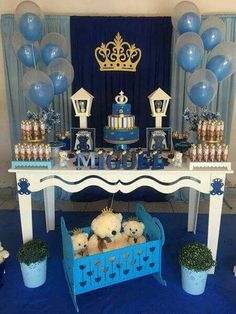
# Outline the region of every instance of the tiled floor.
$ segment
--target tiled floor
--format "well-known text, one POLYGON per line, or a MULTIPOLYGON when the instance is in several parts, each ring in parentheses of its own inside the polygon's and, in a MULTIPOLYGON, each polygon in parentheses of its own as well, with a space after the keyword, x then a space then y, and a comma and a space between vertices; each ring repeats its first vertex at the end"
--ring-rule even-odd
MULTIPOLYGON (((56 202, 56 209, 64 211, 99 211, 106 206, 109 205, 109 199, 99 201, 82 203, 84 202, 59 201, 56 202)), ((147 210, 151 212, 164 212, 183 213, 188 211, 188 202, 174 202, 142 202, 147 210)), ((15 190, 11 189, 0 189, 0 210, 3 209, 7 210, 14 209, 18 209, 18 202, 17 202, 15 190)), ((225 199, 229 204, 233 208, 231 209, 224 201, 223 210, 223 214, 236 214, 236 188, 227 188, 225 194, 225 199)), ((116 211, 125 212, 123 211, 133 212, 136 202, 130 202, 114 201, 113 207, 116 211)), ((200 213, 208 213, 209 200, 200 201, 200 213)), ((33 210, 43 210, 43 201, 33 202, 33 210)))

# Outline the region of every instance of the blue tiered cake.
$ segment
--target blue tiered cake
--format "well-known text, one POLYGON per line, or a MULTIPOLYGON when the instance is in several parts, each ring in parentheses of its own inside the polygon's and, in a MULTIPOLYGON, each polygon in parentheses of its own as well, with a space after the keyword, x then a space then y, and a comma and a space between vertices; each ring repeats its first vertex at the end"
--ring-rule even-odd
POLYGON ((139 128, 135 124, 135 116, 131 115, 131 104, 127 103, 128 99, 122 91, 115 97, 116 104, 115 102, 112 106, 112 115, 108 115, 108 125, 104 129, 104 140, 109 143, 118 145, 118 147, 125 148, 127 147, 127 144, 131 144, 137 142, 139 139, 139 128))

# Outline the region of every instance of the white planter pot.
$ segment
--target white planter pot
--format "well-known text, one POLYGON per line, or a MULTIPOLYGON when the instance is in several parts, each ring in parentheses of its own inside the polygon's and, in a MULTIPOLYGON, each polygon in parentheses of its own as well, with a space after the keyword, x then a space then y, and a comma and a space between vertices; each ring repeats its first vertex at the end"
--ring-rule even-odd
POLYGON ((181 271, 182 287, 186 292, 192 295, 199 295, 203 293, 205 289, 207 279, 208 271, 204 271, 196 272, 192 270, 190 270, 182 266, 181 267, 181 271))
POLYGON ((37 263, 33 263, 29 265, 23 264, 25 263, 20 263, 23 279, 25 286, 29 288, 34 288, 38 287, 42 285, 46 282, 47 262, 47 259, 37 263))

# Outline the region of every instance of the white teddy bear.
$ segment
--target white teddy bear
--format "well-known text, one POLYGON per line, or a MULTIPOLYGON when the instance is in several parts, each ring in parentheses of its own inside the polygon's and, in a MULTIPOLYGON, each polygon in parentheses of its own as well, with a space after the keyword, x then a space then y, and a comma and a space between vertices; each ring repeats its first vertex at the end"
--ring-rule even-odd
POLYGON ((94 233, 89 239, 88 246, 88 251, 89 255, 92 255, 111 250, 127 246, 127 243, 123 237, 121 233, 121 229, 122 215, 119 213, 116 214, 112 212, 112 209, 105 208, 100 215, 99 215, 92 221, 91 228, 94 233))
POLYGON ((60 167, 67 167, 67 161, 69 160, 68 155, 69 154, 65 151, 61 151, 59 152, 60 162, 60 167))
POLYGON ((71 236, 74 252, 74 254, 76 258, 80 258, 88 255, 88 248, 87 250, 88 242, 88 234, 84 232, 79 229, 74 229, 71 236))
POLYGON ((130 219, 122 224, 122 226, 124 230, 123 234, 126 239, 127 243, 130 245, 138 244, 147 242, 146 241, 146 238, 144 237, 143 232, 145 228, 144 224, 136 219, 136 218, 131 217, 130 219))
POLYGON ((9 253, 6 249, 5 251, 0 241, 0 264, 2 264, 5 260, 6 259, 9 257, 9 253))
POLYGON ((174 157, 172 161, 173 161, 174 168, 175 167, 182 167, 182 161, 183 153, 176 151, 174 157))

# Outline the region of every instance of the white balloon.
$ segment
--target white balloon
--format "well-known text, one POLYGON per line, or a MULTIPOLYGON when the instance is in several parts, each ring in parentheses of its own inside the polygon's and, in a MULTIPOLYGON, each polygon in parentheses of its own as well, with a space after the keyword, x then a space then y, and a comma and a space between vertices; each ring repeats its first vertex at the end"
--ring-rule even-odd
POLYGON ((221 31, 222 37, 223 40, 225 36, 225 23, 219 17, 215 16, 210 16, 210 17, 203 21, 202 22, 199 33, 201 36, 203 32, 212 27, 216 27, 217 28, 221 31))
POLYGON ((54 93, 54 87, 52 82, 48 75, 41 71, 37 70, 34 69, 29 71, 24 74, 23 79, 23 90, 24 94, 28 100, 34 103, 43 108, 45 108, 52 101, 54 93))
POLYGON ((173 11, 172 14, 171 19, 173 27, 177 30, 178 28, 178 22, 179 20, 184 14, 189 12, 194 13, 201 19, 201 15, 199 10, 198 8, 193 2, 189 1, 182 1, 175 6, 173 11))
POLYGON ((214 56, 219 55, 223 55, 229 59, 229 60, 233 62, 234 66, 234 71, 236 68, 236 42, 232 42, 230 41, 228 42, 223 42, 216 46, 210 53, 207 61, 211 60, 214 56))
POLYGON ((204 48, 203 43, 201 38, 198 34, 191 32, 187 32, 178 37, 175 48, 175 52, 177 53, 181 48, 187 44, 194 44, 200 49, 202 54, 204 53, 204 48))
POLYGON ((178 38, 175 49, 176 58, 177 62, 182 69, 188 72, 192 73, 195 69, 199 67, 204 53, 203 43, 200 36, 197 34, 193 32, 186 32, 188 33, 184 33, 178 38))
POLYGON ((38 49, 39 49, 39 44, 40 43, 36 42, 33 43, 29 41, 22 36, 21 33, 17 32, 17 34, 16 32, 12 38, 12 45, 15 53, 17 56, 17 53, 20 47, 24 45, 25 45, 29 44, 27 45, 33 46, 38 49))
POLYGON ((55 44, 63 50, 64 56, 67 56, 68 52, 68 49, 67 42, 64 36, 59 33, 55 32, 51 32, 51 33, 46 34, 43 38, 40 44, 41 51, 47 44, 55 44))
POLYGON ((200 69, 196 71, 191 75, 187 84, 187 91, 190 98, 193 103, 197 106, 201 108, 205 107, 206 106, 213 100, 216 95, 218 87, 218 82, 216 77, 214 73, 209 70, 205 69, 200 69))
POLYGON ((20 3, 19 3, 17 7, 16 6, 15 14, 15 18, 17 23, 18 23, 21 16, 26 13, 33 13, 38 16, 39 16, 42 21, 44 19, 44 15, 41 9, 37 4, 32 1, 24 1, 20 3))
POLYGON ((219 81, 221 81, 225 79, 231 75, 236 71, 236 43, 234 42, 222 42, 214 48, 209 54, 206 66, 209 69, 214 72, 217 77, 219 81))
POLYGON ((60 72, 66 76, 68 83, 69 86, 72 82, 74 78, 74 70, 72 64, 67 60, 63 58, 58 58, 53 60, 52 60, 48 66, 47 67, 47 71, 48 75, 49 75, 55 72, 60 72))
POLYGON ((215 48, 218 44, 224 40, 225 36, 225 25, 223 21, 217 17, 216 16, 212 16, 207 19, 202 23, 199 33, 200 34, 204 44, 204 48, 208 51, 209 51, 215 48))
POLYGON ((191 75, 188 82, 187 90, 188 94, 189 94, 192 87, 197 83, 201 81, 206 81, 210 82, 213 88, 214 92, 214 97, 215 97, 217 90, 218 84, 217 79, 213 72, 209 71, 211 70, 204 69, 201 69, 197 70, 192 74, 191 75))

